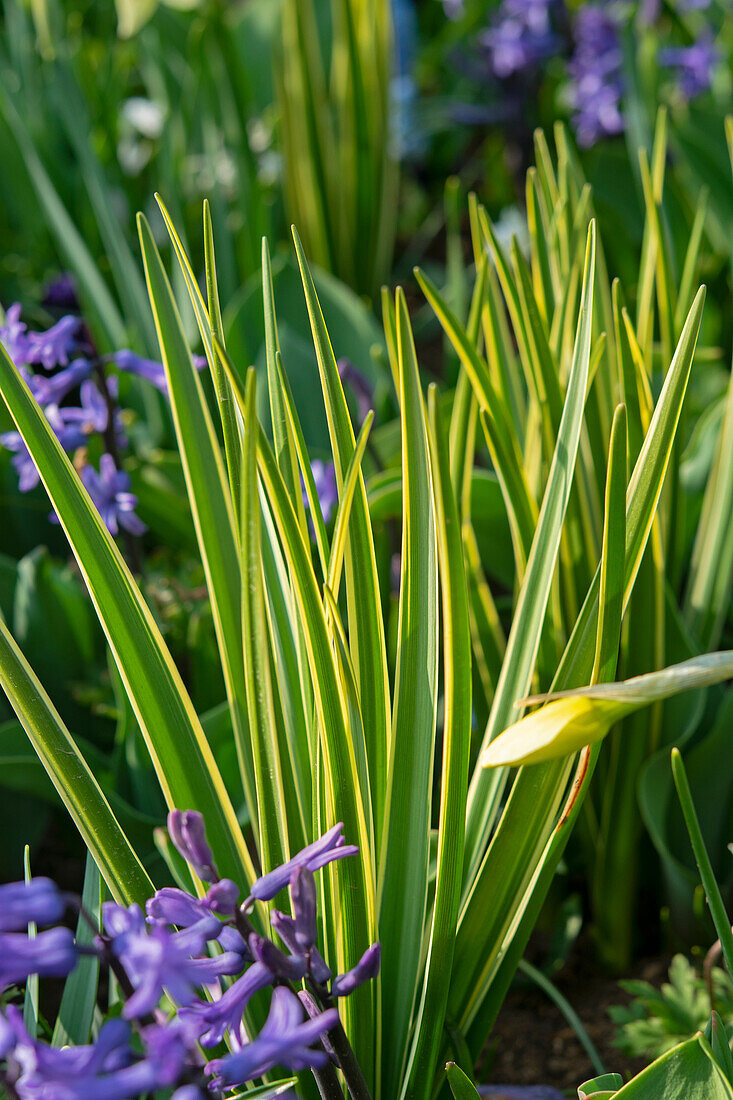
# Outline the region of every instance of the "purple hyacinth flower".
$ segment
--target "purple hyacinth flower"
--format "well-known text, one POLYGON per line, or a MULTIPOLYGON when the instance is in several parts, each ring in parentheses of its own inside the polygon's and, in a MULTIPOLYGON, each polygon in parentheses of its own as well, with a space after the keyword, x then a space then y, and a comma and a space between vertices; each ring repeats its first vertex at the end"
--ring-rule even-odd
POLYGON ((79 312, 80 308, 75 280, 71 273, 65 272, 49 283, 44 291, 43 306, 63 309, 72 312, 79 312))
POLYGON ((0 326, 0 341, 4 346, 9 356, 18 368, 26 362, 27 340, 27 326, 20 320, 22 308, 20 303, 13 303, 6 311, 4 324, 0 326))
POLYGON ((331 992, 334 998, 347 996, 364 983, 374 979, 378 975, 381 961, 381 947, 379 943, 375 943, 368 948, 355 966, 345 973, 339 975, 334 979, 331 992))
POLYGON ((16 882, 0 886, 0 932, 11 932, 24 930, 31 921, 40 926, 54 923, 60 920, 65 910, 65 903, 55 883, 48 878, 38 877, 28 882, 16 882))
POLYGON ((271 941, 252 932, 248 939, 249 948, 256 961, 266 968, 275 978, 293 981, 300 980, 306 973, 306 959, 302 954, 286 955, 271 941))
POLYGON ((49 377, 38 375, 32 376, 29 381, 29 387, 39 405, 58 404, 64 399, 69 392, 79 386, 88 378, 92 370, 92 363, 86 359, 80 358, 74 360, 66 367, 49 377))
MULTIPOLYGON (((104 432, 108 426, 109 414, 107 403, 104 397, 93 380, 88 379, 82 382, 80 389, 80 406, 64 407, 59 410, 64 422, 77 424, 83 432, 87 434, 104 432)), ((112 388, 112 383, 116 383, 117 379, 108 379, 111 395, 116 398, 116 387, 112 388)), ((121 426, 118 426, 118 439, 121 431, 121 426)))
POLYGON ((709 33, 703 35, 690 47, 668 48, 661 51, 659 55, 660 64, 674 70, 677 78, 679 90, 685 100, 690 100, 710 89, 712 82, 713 70, 720 56, 709 33))
POLYGON ((296 995, 283 985, 274 989, 268 1018, 259 1035, 239 1051, 214 1060, 207 1065, 207 1071, 215 1075, 211 1085, 215 1088, 230 1088, 261 1076, 279 1063, 300 1070, 307 1066, 323 1066, 328 1059, 325 1050, 310 1049, 321 1035, 337 1025, 339 1019, 337 1010, 331 1009, 303 1023, 304 1010, 296 995))
POLYGON ((561 41, 552 29, 551 18, 552 0, 504 0, 500 7, 494 24, 480 36, 480 44, 488 51, 490 67, 497 78, 504 79, 536 67, 539 63, 556 53, 561 41))
MULTIPOLYGON (((12 464, 18 475, 20 492, 24 493, 29 491, 39 484, 40 478, 34 462, 20 433, 15 430, 0 434, 0 445, 14 453, 12 464)), ((86 436, 74 425, 66 425, 59 409, 52 404, 43 409, 46 417, 63 448, 68 451, 72 451, 86 443, 86 436)))
MULTIPOLYGON (((334 509, 338 502, 338 492, 334 464, 330 462, 326 463, 319 459, 314 459, 311 463, 312 473, 324 523, 328 524, 334 509)), ((307 496, 304 491, 303 499, 305 507, 309 507, 307 496)))
POLYGON ((579 144, 585 147, 591 146, 600 138, 621 133, 624 127, 621 104, 624 89, 621 51, 617 23, 605 8, 586 4, 578 11, 574 25, 576 44, 574 55, 568 65, 568 74, 570 78, 569 99, 575 111, 573 121, 579 144))
POLYGON ((117 535, 120 527, 135 535, 142 535, 147 529, 145 524, 135 515, 134 510, 137 505, 137 498, 130 490, 131 481, 128 473, 117 469, 111 454, 105 453, 100 458, 99 472, 89 465, 85 466, 81 474, 81 479, 108 530, 113 536, 117 535))
POLYGON ((0 988, 23 982, 31 975, 54 977, 63 977, 69 974, 76 964, 77 954, 73 933, 68 929, 60 927, 41 932, 33 938, 19 932, 0 933, 0 988))
POLYGON ((147 923, 175 925, 180 928, 187 928, 214 913, 225 915, 233 915, 239 891, 237 885, 226 878, 213 885, 203 898, 197 898, 180 888, 166 887, 156 892, 153 897, 146 902, 147 923))
POLYGON ((104 926, 112 942, 112 949, 123 965, 135 990, 123 1008, 123 1015, 127 1020, 147 1015, 158 1005, 164 989, 177 1004, 187 1005, 196 999, 194 990, 215 980, 220 976, 241 973, 242 956, 234 952, 225 952, 215 957, 201 956, 207 940, 213 938, 211 924, 206 918, 186 930, 174 933, 158 925, 149 930, 137 905, 126 909, 113 903, 103 905, 104 926))
POLYGON ((340 358, 337 363, 339 374, 342 381, 349 387, 355 398, 359 423, 362 424, 374 404, 374 388, 365 375, 346 358, 340 358))
POLYGON ((316 888, 313 874, 307 866, 300 866, 295 869, 290 880, 290 890, 295 922, 295 938, 301 950, 307 950, 315 944, 317 935, 316 916, 316 888))
MULTIPOLYGON (((296 937, 296 921, 291 916, 274 909, 271 914, 271 925, 279 937, 291 953, 296 955, 302 952, 296 937)), ((316 947, 314 945, 310 952, 310 970, 316 982, 323 984, 331 980, 332 972, 316 947)))
POLYGON ((272 900, 280 890, 289 884, 290 878, 296 867, 303 866, 314 872, 335 860, 358 853, 358 846, 346 845, 343 836, 343 823, 338 823, 320 838, 309 845, 286 863, 256 880, 250 891, 251 897, 263 901, 272 900))
MULTIPOLYGON (((161 362, 145 358, 128 349, 122 349, 109 356, 105 357, 105 361, 113 362, 121 371, 138 376, 146 380, 156 387, 164 396, 168 397, 168 387, 165 368, 161 362)), ((192 360, 197 371, 203 369, 207 363, 206 357, 194 355, 192 360)))
POLYGON ((179 1013, 179 1017, 194 1030, 202 1046, 207 1047, 216 1047, 228 1032, 239 1041, 243 1014, 251 998, 258 992, 273 983, 273 976, 267 968, 257 961, 223 993, 216 999, 211 1002, 200 1001, 182 1008, 179 1013))
POLYGON ((77 344, 81 326, 80 318, 72 315, 66 315, 45 332, 28 332, 25 354, 26 364, 38 365, 49 371, 58 366, 66 366, 77 344))
POLYGON ((168 815, 167 826, 171 840, 179 853, 191 866, 200 879, 213 883, 218 881, 219 875, 213 860, 213 855, 206 838, 203 816, 197 811, 172 810, 168 815))

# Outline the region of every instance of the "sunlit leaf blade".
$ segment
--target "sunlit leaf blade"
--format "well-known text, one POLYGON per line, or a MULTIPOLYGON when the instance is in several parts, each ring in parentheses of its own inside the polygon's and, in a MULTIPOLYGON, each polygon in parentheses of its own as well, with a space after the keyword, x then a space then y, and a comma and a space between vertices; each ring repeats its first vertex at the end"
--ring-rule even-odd
POLYGON ((383 1069, 388 1090, 395 1089, 404 1058, 420 960, 422 932, 427 894, 428 853, 435 731, 438 651, 437 558, 434 507, 424 405, 412 334, 404 294, 398 289, 396 304, 402 434, 403 520, 399 616, 392 738, 390 748, 384 839, 380 863, 380 933, 382 940, 384 973, 399 975, 399 982, 383 983, 383 1069))
POLYGON ((0 349, 0 392, 38 468, 42 480, 75 555, 137 717, 168 806, 200 810, 206 819, 209 837, 222 875, 246 882, 255 872, 232 806, 212 754, 183 683, 153 619, 119 551, 50 426, 4 349, 0 349))
POLYGON ((152 884, 120 826, 103 793, 44 689, 4 624, 0 619, 0 682, 31 743, 101 872, 113 897, 122 904, 143 904, 153 891, 152 884))
MULTIPOLYGON (((353 501, 345 561, 345 575, 349 628, 349 641, 358 684, 370 767, 370 783, 374 804, 375 824, 378 838, 385 803, 387 756, 390 722, 389 685, 379 583, 365 487, 360 474, 353 501)), ((340 490, 355 447, 355 441, 348 408, 332 347, 314 285, 298 236, 293 232, 324 397, 337 480, 340 490)))
MULTIPOLYGON (((327 826, 343 820, 347 839, 360 845, 359 859, 338 861, 328 876, 333 908, 339 918, 334 933, 338 969, 342 971, 354 965, 368 945, 376 939, 376 878, 371 858, 371 832, 362 798, 355 752, 345 721, 346 704, 341 695, 332 644, 311 560, 310 548, 305 542, 288 492, 277 465, 272 447, 260 428, 258 452, 259 471, 290 571, 293 590, 303 627, 324 767, 327 826)), ((348 999, 342 1010, 342 1020, 363 1067, 372 1067, 374 1054, 371 1024, 373 1017, 373 992, 369 982, 348 999)), ((224 353, 224 361, 241 414, 245 418, 246 400, 241 381, 231 368, 224 353)), ((371 1068, 364 1070, 371 1077, 371 1068)))
POLYGON ((413 1042, 403 1088, 403 1095, 427 1100, 430 1096, 438 1063, 450 983, 462 880, 465 812, 471 732, 471 684, 469 615, 460 523, 450 477, 450 462, 435 390, 432 386, 429 395, 429 436, 435 492, 436 525, 441 584, 444 668, 443 749, 435 890, 427 959, 413 1042))
MULTIPOLYGON (((483 945, 500 944, 502 939, 490 927, 476 928, 476 922, 484 926, 487 903, 480 899, 489 895, 494 911, 505 914, 507 928, 513 918, 527 907, 526 891, 545 852, 571 771, 571 761, 565 760, 520 770, 471 896, 476 904, 471 925, 483 945)), ((666 472, 690 372, 699 327, 704 291, 698 293, 667 375, 627 493, 626 516, 626 544, 623 607, 625 611, 649 530, 652 524, 666 472)), ((552 684, 557 691, 585 682, 591 675, 596 644, 600 571, 599 566, 552 684)), ((469 1037, 474 1049, 485 1041, 487 1022, 492 1022, 499 1004, 492 995, 484 1010, 480 1005, 487 983, 497 981, 486 950, 480 946, 476 952, 485 962, 485 980, 472 984, 476 992, 472 1004, 464 1007, 466 1022, 473 1021, 469 1037)), ((502 968, 503 991, 507 989, 513 971, 509 961, 502 968)), ((521 953, 508 952, 515 965, 521 953)), ((526 936, 532 924, 527 921, 526 936)))
MULTIPOLYGON (((526 572, 513 620, 505 657, 482 744, 483 749, 508 725, 515 713, 516 701, 526 693, 537 654, 564 520, 569 501, 576 456, 578 450, 590 359, 595 250, 595 226, 592 222, 588 232, 582 296, 576 340, 566 399, 556 445, 526 572)), ((493 820, 497 784, 479 769, 475 772, 470 785, 467 818, 465 884, 469 883, 483 854, 493 820)))
POLYGON ((252 749, 246 721, 246 699, 242 645, 239 560, 234 516, 220 452, 198 374, 194 367, 170 285, 146 220, 140 215, 138 222, 146 278, 167 381, 176 432, 197 539, 205 572, 233 725, 242 779, 252 819, 256 820, 256 801, 252 783, 252 749))
POLYGON ((474 1084, 463 1071, 453 1062, 446 1063, 446 1075, 454 1100, 477 1100, 479 1094, 474 1084))
POLYGON ((287 809, 283 783, 271 677, 262 566, 261 529, 257 471, 258 425, 255 412, 256 391, 254 368, 247 375, 245 398, 245 448, 243 468, 241 536, 242 550, 242 628, 245 640, 244 657, 248 712, 257 796, 258 816, 259 852, 264 874, 289 859, 287 809))

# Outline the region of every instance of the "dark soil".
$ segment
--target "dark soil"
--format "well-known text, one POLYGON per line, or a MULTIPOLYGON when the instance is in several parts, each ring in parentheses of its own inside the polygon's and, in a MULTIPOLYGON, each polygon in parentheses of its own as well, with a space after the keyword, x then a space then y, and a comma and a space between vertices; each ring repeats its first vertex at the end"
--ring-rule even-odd
MULTIPOLYGON (((523 978, 509 993, 498 1018, 476 1077, 480 1084, 549 1085, 576 1098, 578 1085, 596 1074, 576 1035, 560 1011, 537 986, 523 978)), ((613 1045, 615 1030, 607 1012, 608 1006, 629 1003, 631 998, 620 989, 617 978, 598 972, 589 944, 579 943, 564 968, 552 981, 575 1009, 597 1050, 608 1072, 619 1072, 626 1081, 644 1068, 644 1061, 627 1057, 613 1045)), ((639 978, 657 984, 666 979, 669 959, 653 959, 639 961, 625 977, 639 978)))

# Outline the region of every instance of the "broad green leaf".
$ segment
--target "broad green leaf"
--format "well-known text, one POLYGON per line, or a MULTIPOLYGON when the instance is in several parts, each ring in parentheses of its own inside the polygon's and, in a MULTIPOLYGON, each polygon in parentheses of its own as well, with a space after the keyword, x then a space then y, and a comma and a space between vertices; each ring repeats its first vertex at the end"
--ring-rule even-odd
POLYGON ((254 868, 226 790, 200 724, 180 676, 128 568, 45 417, 7 354, 0 348, 0 392, 37 466, 42 480, 75 555, 142 730, 168 806, 199 810, 205 817, 210 841, 222 875, 246 882, 254 877, 254 868))
POLYGON ((461 888, 465 813, 471 733, 471 700, 470 635, 466 580, 463 562, 461 527, 450 475, 450 461, 434 385, 429 392, 429 439, 434 486, 437 539, 441 585, 444 666, 443 679, 443 748, 435 891, 427 958, 413 1041, 403 1087, 403 1096, 430 1098, 438 1063, 450 983, 461 888))
POLYGON ((585 1082, 577 1087, 578 1100, 610 1100, 623 1085, 623 1079, 619 1073, 606 1073, 585 1082))
POLYGON ((424 403, 411 328, 404 294, 398 289, 396 303, 402 434, 403 512, 399 615, 392 732, 390 747, 383 845, 379 856, 380 930, 384 973, 400 977, 398 981, 383 983, 383 1034, 382 1057, 387 1090, 395 1090, 402 1073, 419 970, 428 881, 428 847, 436 717, 438 640, 437 559, 434 505, 424 403))
POLYGON ((153 886, 125 835, 91 771, 42 686, 1 619, 0 622, 0 682, 31 743, 101 872, 113 897, 122 904, 143 904, 153 891, 153 886))
POLYGON ((477 1100, 479 1094, 475 1086, 468 1076, 453 1062, 446 1063, 446 1076, 452 1093, 455 1100, 477 1100))
POLYGON ((614 1094, 614 1100, 672 1100, 732 1100, 733 1089, 714 1059, 709 1046, 701 1032, 664 1054, 614 1094))

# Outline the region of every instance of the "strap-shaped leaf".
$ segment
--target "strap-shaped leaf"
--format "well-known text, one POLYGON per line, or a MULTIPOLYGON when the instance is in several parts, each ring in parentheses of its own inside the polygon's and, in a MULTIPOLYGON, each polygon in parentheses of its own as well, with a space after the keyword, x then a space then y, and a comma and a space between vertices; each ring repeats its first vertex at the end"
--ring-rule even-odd
POLYGON ((469 615, 459 516, 450 478, 450 462, 435 389, 432 385, 429 394, 429 436, 435 492, 436 525, 440 570, 443 633, 444 697, 443 747, 435 893, 425 973, 408 1068, 403 1085, 403 1095, 428 1100, 431 1094, 439 1056, 450 984, 461 888, 466 799, 471 733, 471 684, 469 615))
POLYGON ((415 350, 404 294, 398 289, 396 304, 402 434, 403 514, 399 618, 393 718, 383 842, 380 865, 380 930, 385 974, 399 975, 398 982, 383 983, 383 1040, 382 1063, 387 1091, 395 1091, 402 1069, 420 964, 422 933, 427 896, 430 817, 437 694, 438 620, 437 595, 437 555, 433 493, 424 404, 415 350))
POLYGON ((168 806, 202 811, 206 820, 209 838, 222 875, 247 882, 255 873, 236 815, 191 701, 156 624, 123 559, 51 427, 4 349, 0 349, 0 392, 32 456, 76 558, 136 714, 168 806))
MULTIPOLYGON (((356 672, 370 767, 370 779, 378 841, 384 807, 387 777, 387 754, 390 722, 389 685, 379 583, 364 481, 360 473, 354 495, 345 564, 345 580, 347 599, 350 647, 356 672)), ((314 285, 299 238, 294 230, 295 244, 318 364, 337 479, 340 489, 355 448, 355 439, 348 408, 332 347, 314 285)))
POLYGON ((247 702, 258 810, 259 852, 264 874, 290 859, 286 801, 284 791, 271 676, 262 565, 261 524, 257 471, 258 425, 255 412, 256 392, 254 367, 248 372, 245 395, 245 450, 243 466, 241 536, 242 554, 242 631, 247 643, 244 649, 244 665, 247 688, 247 702))
POLYGON ((241 589, 237 538, 231 498, 219 446, 198 375, 193 364, 171 288, 147 222, 141 214, 137 221, 148 289, 161 351, 187 490, 209 593, 227 694, 230 705, 242 780, 253 822, 257 817, 257 803, 253 786, 252 748, 246 720, 247 711, 241 628, 241 589))
MULTIPOLYGON (((515 714, 516 703, 526 692, 535 664, 565 517, 569 501, 580 435, 590 359, 595 248, 595 224, 591 223, 588 234, 582 296, 575 347, 566 400, 541 510, 497 688, 482 744, 483 749, 508 725, 515 714)), ((495 775, 492 779, 479 770, 474 773, 470 786, 467 817, 465 885, 470 883, 484 851, 492 824, 501 782, 495 775)))

